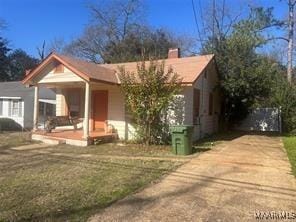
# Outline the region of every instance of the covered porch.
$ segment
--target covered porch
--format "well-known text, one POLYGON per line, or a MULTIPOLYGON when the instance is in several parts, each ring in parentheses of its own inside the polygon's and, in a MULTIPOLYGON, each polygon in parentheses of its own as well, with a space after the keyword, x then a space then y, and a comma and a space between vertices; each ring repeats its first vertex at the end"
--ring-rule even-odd
POLYGON ((58 142, 67 144, 84 146, 92 144, 98 140, 109 140, 117 138, 117 133, 115 128, 112 124, 108 123, 108 98, 109 94, 108 85, 94 82, 69 82, 65 83, 40 83, 34 86, 35 87, 34 112, 34 120, 33 139, 49 142, 48 139, 55 140, 53 143, 58 142), (39 89, 40 85, 55 89, 57 102, 55 116, 50 119, 69 118, 74 118, 78 120, 77 125, 71 124, 57 125, 54 129, 49 132, 37 126, 46 125, 46 122, 40 123, 39 114, 39 104, 37 103, 39 96, 39 89))
POLYGON ((108 137, 113 138, 117 138, 117 130, 113 124, 117 125, 124 121, 124 108, 121 95, 114 97, 114 92, 119 93, 119 86, 118 79, 114 71, 80 60, 56 54, 51 54, 36 68, 25 77, 23 83, 34 88, 34 102, 33 125, 33 130, 32 139, 46 141, 50 139, 61 141, 69 144, 86 146, 93 143, 95 140, 108 137), (45 125, 50 121, 52 127, 46 131, 37 126, 41 125, 39 117, 39 90, 40 86, 53 89, 56 93, 56 109, 55 116, 50 118, 45 125), (113 93, 111 102, 113 107, 110 107, 110 92, 113 93), (119 111, 114 116, 114 105, 119 111), (73 124, 73 119, 78 120, 79 124, 73 124))

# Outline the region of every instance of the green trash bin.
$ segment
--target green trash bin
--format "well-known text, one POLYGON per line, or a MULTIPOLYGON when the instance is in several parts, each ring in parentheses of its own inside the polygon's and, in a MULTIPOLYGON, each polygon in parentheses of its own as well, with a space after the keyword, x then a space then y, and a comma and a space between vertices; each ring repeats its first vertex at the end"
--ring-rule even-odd
POLYGON ((173 153, 177 155, 187 155, 192 154, 192 140, 193 126, 189 125, 176 125, 170 127, 170 131, 172 136, 172 141, 173 153))

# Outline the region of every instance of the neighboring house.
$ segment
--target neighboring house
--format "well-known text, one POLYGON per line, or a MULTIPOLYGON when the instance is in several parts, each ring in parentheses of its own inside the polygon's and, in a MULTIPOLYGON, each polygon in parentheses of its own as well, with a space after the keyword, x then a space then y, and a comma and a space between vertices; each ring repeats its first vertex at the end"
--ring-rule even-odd
MULTIPOLYGON (((24 128, 33 129, 33 120, 34 98, 34 89, 26 87, 20 82, 0 82, 0 118, 7 118, 13 120, 18 128, 24 128)), ((39 119, 40 119, 39 123, 42 124, 45 117, 50 115, 54 115, 55 109, 55 93, 51 90, 46 88, 40 87, 39 108, 39 119)))
MULTIPOLYGON (((54 89, 56 93, 56 116, 76 116, 81 118, 83 122, 83 126, 81 130, 70 133, 56 131, 51 134, 38 131, 37 126, 38 119, 35 117, 35 131, 33 138, 42 140, 51 136, 56 139, 64 138, 66 143, 80 145, 86 145, 90 143, 95 139, 108 134, 110 125, 114 128, 120 139, 129 139, 133 137, 134 129, 125 110, 124 98, 120 88, 120 82, 118 76, 118 66, 124 66, 127 71, 136 71, 137 62, 117 64, 97 64, 58 54, 52 53, 36 68, 27 75, 23 82, 26 85, 32 85, 35 89, 35 94, 38 98, 38 87, 43 86, 54 89)), ((220 111, 220 96, 218 88, 218 77, 214 55, 208 55, 179 58, 179 49, 171 49, 165 62, 166 67, 171 66, 176 73, 182 78, 182 94, 175 96, 179 103, 174 110, 170 112, 170 120, 172 124, 185 124, 194 125, 194 140, 217 131, 220 111)))

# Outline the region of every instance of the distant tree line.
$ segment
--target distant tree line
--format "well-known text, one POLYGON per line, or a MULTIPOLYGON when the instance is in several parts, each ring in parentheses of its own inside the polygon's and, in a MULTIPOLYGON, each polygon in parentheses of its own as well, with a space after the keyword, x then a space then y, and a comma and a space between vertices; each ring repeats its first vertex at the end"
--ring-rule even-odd
POLYGON ((39 60, 29 55, 24 51, 20 49, 13 50, 9 48, 7 40, 0 36, 0 81, 19 81, 23 79, 25 74, 26 70, 34 68, 39 62, 39 60))

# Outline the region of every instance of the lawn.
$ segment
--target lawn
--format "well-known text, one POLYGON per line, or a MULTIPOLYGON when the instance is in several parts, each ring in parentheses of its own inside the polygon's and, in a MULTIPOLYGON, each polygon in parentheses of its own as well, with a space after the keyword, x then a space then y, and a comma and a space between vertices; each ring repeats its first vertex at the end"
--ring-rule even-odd
POLYGON ((32 143, 31 138, 30 132, 0 132, 0 149, 7 148, 11 147, 24 145, 32 143))
POLYGON ((43 148, 27 150, 14 150, 7 147, 0 146, 0 221, 85 221, 90 216, 117 200, 122 198, 144 186, 149 184, 178 167, 183 162, 175 161, 170 157, 170 149, 167 147, 162 148, 158 147, 142 148, 135 145, 125 147, 105 144, 91 147, 53 146, 43 148), (162 154, 168 158, 158 159, 150 159, 149 156, 161 156, 162 154), (140 158, 136 159, 127 157, 132 155, 145 158, 140 158), (103 154, 109 154, 110 158, 102 157, 103 154))
POLYGON ((296 177, 296 136, 287 136, 283 138, 284 146, 287 152, 288 156, 289 159, 292 167, 292 171, 295 177, 296 177))

